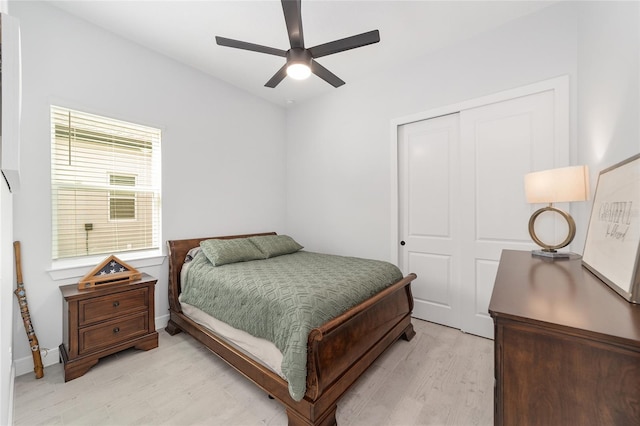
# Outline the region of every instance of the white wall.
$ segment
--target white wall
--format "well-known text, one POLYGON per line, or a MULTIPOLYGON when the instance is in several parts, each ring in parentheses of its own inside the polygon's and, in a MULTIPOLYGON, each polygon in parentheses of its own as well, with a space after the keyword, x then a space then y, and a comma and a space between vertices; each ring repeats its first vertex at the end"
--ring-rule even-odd
MULTIPOLYGON (((12 321, 15 304, 13 291, 14 287, 13 244, 13 197, 4 178, 0 177, 0 425, 10 424, 12 420, 12 412, 11 408, 14 382, 13 377, 14 373, 13 362, 12 344, 13 336, 12 321)), ((0 0, 0 13, 8 13, 8 5, 6 0, 0 0)))
MULTIPOLYGON (((385 259, 390 255, 390 123, 392 119, 452 104, 562 75, 570 76, 570 164, 588 164, 591 170, 592 194, 599 170, 640 152, 639 87, 640 25, 639 2, 565 2, 517 20, 491 32, 393 69, 374 74, 360 82, 351 82, 327 96, 300 105, 287 115, 287 231, 312 250, 385 259)), ((590 212, 591 202, 573 204, 571 209, 576 218, 578 233, 572 245, 573 251, 582 253, 590 212)))
MULTIPOLYGON (((578 138, 583 148, 579 153, 579 160, 597 166, 597 170, 602 169, 640 152, 640 2, 586 2, 580 9, 579 21, 578 88, 578 138)), ((598 177, 595 173, 592 178, 598 177)))
MULTIPOLYGON (((287 150, 288 154, 287 230, 309 249, 383 259, 390 257, 390 123, 393 119, 563 75, 570 75, 571 92, 575 92, 577 42, 575 8, 570 4, 563 4, 517 20, 493 31, 406 64, 372 75, 369 79, 347 84, 324 98, 302 104, 288 114, 287 150)), ((571 107, 575 110, 575 94, 571 98, 571 107)), ((575 149, 571 158, 577 158, 575 149)))
POLYGON ((14 279, 13 254, 13 231, 12 227, 13 221, 13 200, 7 184, 1 176, 0 179, 0 296, 0 425, 7 425, 11 416, 10 403, 12 399, 13 380, 12 327, 13 310, 16 305, 13 289, 15 288, 14 279))
MULTIPOLYGON (((577 137, 579 142, 578 163, 590 165, 590 172, 592 195, 595 190, 599 171, 630 157, 640 152, 640 2, 586 2, 581 6, 579 15, 578 86, 578 126, 577 137)), ((582 225, 578 229, 584 236, 590 215, 591 202, 587 202, 582 208, 580 217, 582 225)))
MULTIPOLYGON (((284 231, 285 183, 284 110, 194 70, 118 37, 41 2, 11 2, 11 12, 21 20, 23 64, 22 165, 22 189, 14 198, 14 236, 22 245, 24 280, 28 295, 32 320, 41 346, 55 350, 43 359, 45 365, 57 362, 57 347, 62 341, 62 300, 58 286, 75 282, 95 265, 87 266, 81 274, 55 282, 47 271, 51 268, 50 138, 49 105, 54 104, 162 128, 163 240, 258 231, 284 231)), ((167 261, 160 265, 141 269, 159 278, 156 288, 156 313, 160 327, 168 314, 167 287, 167 261)), ((14 315, 14 356, 18 375, 31 367, 31 357, 19 315, 14 315)))

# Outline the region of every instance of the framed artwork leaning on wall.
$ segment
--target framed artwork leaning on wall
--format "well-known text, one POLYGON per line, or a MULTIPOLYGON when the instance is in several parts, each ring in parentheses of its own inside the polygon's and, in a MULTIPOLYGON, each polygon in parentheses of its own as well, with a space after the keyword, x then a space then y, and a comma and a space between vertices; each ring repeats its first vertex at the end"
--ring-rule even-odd
POLYGON ((582 261, 585 267, 615 291, 631 303, 640 303, 640 153, 600 172, 597 183, 582 261))

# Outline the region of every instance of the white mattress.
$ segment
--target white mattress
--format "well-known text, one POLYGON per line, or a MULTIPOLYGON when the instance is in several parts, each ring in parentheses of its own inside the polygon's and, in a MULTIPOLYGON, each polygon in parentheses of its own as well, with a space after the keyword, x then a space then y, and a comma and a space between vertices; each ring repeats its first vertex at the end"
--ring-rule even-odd
POLYGON ((265 339, 256 337, 242 330, 237 329, 209 315, 203 311, 191 305, 181 302, 181 307, 184 314, 194 321, 212 331, 257 361, 269 368, 282 377, 281 365, 283 356, 279 349, 271 342, 265 339))

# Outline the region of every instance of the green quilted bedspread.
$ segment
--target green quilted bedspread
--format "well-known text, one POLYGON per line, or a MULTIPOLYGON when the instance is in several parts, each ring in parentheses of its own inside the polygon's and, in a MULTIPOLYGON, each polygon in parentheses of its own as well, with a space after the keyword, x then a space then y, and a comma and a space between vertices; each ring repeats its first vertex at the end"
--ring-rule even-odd
POLYGON ((212 316, 253 335, 273 342, 283 355, 282 372, 287 380, 291 397, 298 402, 303 398, 306 388, 307 339, 310 331, 337 316, 402 278, 402 272, 396 267, 388 262, 299 251, 295 253, 268 259, 236 263, 213 267, 203 252, 198 253, 193 259, 182 284, 181 301, 197 307, 212 316))

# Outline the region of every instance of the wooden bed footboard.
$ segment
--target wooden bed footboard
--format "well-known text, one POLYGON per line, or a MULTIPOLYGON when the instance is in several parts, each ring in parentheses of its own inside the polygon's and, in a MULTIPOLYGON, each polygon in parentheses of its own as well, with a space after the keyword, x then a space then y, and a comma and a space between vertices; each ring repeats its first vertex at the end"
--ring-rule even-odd
MULTIPOLYGON (((169 255, 169 291, 170 319, 166 329, 170 335, 183 331, 193 336, 230 365, 285 406, 290 426, 328 426, 336 424, 337 401, 392 343, 401 338, 409 341, 415 334, 411 321, 413 302, 410 285, 417 275, 410 274, 394 284, 330 321, 310 332, 308 340, 307 385, 305 396, 301 401, 295 401, 290 397, 287 382, 267 367, 242 352, 211 331, 196 323, 182 313, 178 299, 181 290, 180 270, 188 251, 207 238, 168 241, 169 255)), ((242 238, 255 235, 275 235, 275 233, 262 233, 223 237, 212 237, 221 239, 242 238)))
POLYGON ((415 274, 411 274, 400 281, 338 317, 310 332, 308 341, 307 396, 312 399, 316 399, 332 385, 341 380, 347 371, 354 369, 358 370, 358 363, 366 362, 363 358, 379 344, 383 350, 404 334, 406 340, 410 340, 414 334, 410 315, 414 306, 409 283, 416 278, 415 274))

